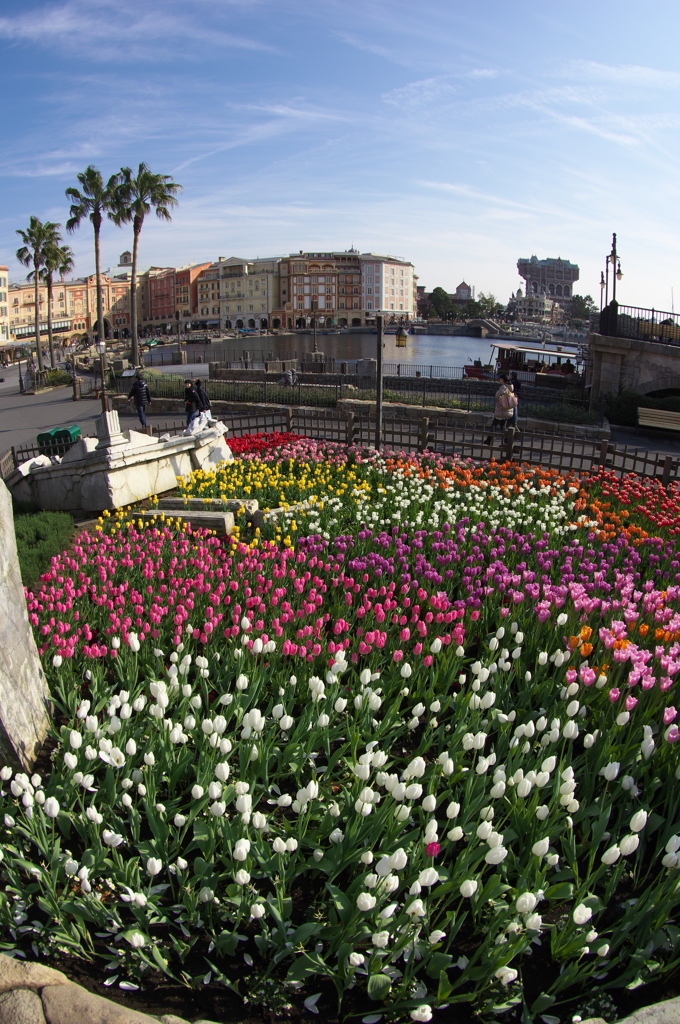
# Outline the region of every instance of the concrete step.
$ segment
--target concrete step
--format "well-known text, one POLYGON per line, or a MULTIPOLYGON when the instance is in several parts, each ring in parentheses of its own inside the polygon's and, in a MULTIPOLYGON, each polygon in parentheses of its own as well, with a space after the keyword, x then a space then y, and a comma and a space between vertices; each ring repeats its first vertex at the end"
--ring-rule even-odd
POLYGON ((232 512, 202 511, 187 509, 164 509, 160 508, 156 510, 147 510, 135 513, 135 518, 148 519, 157 518, 164 514, 167 518, 180 519, 190 523, 193 527, 197 528, 214 530, 217 536, 221 537, 232 534, 234 530, 234 516, 232 512))

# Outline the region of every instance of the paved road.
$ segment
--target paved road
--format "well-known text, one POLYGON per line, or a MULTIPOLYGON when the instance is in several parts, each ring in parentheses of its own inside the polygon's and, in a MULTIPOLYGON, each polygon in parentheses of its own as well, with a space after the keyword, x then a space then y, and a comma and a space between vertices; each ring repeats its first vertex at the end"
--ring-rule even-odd
MULTIPOLYGON (((76 424, 80 426, 82 435, 95 435, 94 420, 101 412, 101 400, 88 397, 74 403, 71 387, 61 387, 35 394, 20 394, 18 369, 13 367, 0 372, 4 379, 0 384, 0 453, 11 447, 35 443, 38 433, 56 427, 64 427, 76 424)), ((155 368, 168 373, 175 372, 188 377, 207 376, 208 369, 205 364, 193 364, 186 366, 169 366, 155 368)), ((126 411, 120 413, 121 424, 126 428, 138 422, 134 409, 131 414, 126 411)), ((162 423, 182 418, 180 414, 174 417, 164 413, 154 414, 150 413, 148 418, 151 423, 155 419, 162 423)))

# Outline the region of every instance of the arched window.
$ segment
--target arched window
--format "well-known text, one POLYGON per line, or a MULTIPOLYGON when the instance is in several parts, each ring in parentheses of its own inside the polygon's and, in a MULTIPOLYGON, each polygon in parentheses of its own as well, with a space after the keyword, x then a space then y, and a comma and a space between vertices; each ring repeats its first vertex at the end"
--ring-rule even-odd
POLYGON ((564 297, 570 297, 570 287, 566 284, 563 291, 564 297))
POLYGON ((557 284, 556 289, 556 293, 558 297, 562 297, 563 292, 562 291, 562 286, 561 284, 557 284))

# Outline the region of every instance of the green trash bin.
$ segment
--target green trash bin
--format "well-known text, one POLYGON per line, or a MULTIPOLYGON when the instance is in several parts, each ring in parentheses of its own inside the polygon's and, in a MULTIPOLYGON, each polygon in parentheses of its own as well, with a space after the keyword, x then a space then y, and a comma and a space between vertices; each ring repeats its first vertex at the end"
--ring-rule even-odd
POLYGON ((37 435, 37 442, 40 454, 47 455, 55 454, 54 447, 56 443, 56 438, 55 436, 59 429, 60 428, 53 428, 53 429, 45 431, 37 435))
POLYGON ((40 452, 49 456, 65 454, 81 436, 81 428, 77 425, 69 425, 71 426, 60 428, 54 428, 38 435, 37 440, 40 452))

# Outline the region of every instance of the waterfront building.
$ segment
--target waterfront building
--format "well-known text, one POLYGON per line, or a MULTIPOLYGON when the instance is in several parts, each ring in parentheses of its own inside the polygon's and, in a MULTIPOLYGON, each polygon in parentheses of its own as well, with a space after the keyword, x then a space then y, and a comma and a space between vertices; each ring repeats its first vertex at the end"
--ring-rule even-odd
POLYGON ((0 264, 0 346, 7 345, 10 339, 9 331, 10 325, 9 317, 8 292, 9 286, 8 267, 0 264))
POLYGON ((289 328, 309 326, 313 317, 342 326, 361 326, 374 321, 376 314, 381 313, 389 319, 412 319, 417 305, 416 280, 412 264, 387 255, 368 253, 361 254, 355 248, 350 250, 312 253, 302 251, 279 260, 280 304, 273 312, 272 325, 289 328))
POLYGON ((184 328, 189 325, 197 314, 198 306, 198 282, 200 275, 213 264, 209 262, 185 265, 175 270, 175 318, 180 326, 184 328))
POLYGON ((508 307, 519 319, 539 320, 543 322, 554 322, 559 307, 554 299, 543 293, 530 293, 525 296, 521 288, 511 297, 508 307))
POLYGON ((533 296, 545 295, 557 302, 560 307, 566 309, 569 305, 573 292, 573 285, 579 278, 579 267, 567 260, 551 258, 540 260, 534 254, 530 259, 519 258, 517 265, 518 273, 526 283, 525 293, 527 298, 533 296))

